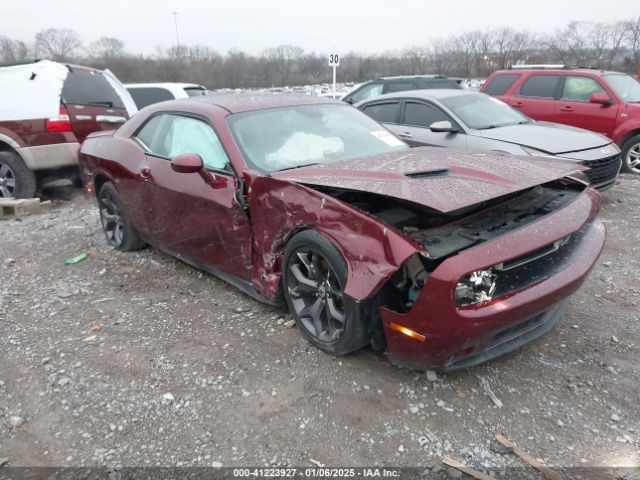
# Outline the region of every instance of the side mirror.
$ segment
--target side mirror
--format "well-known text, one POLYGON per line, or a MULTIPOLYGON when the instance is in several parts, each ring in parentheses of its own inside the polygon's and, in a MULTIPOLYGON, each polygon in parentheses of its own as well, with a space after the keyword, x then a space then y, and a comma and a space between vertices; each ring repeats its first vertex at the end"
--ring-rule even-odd
POLYGON ((432 132, 439 133, 458 133, 458 130, 452 126, 451 122, 447 121, 438 121, 431 124, 429 128, 432 132))
POLYGON ((200 155, 192 153, 182 154, 175 157, 171 160, 171 167, 175 172, 180 173, 196 173, 204 168, 204 163, 200 155))
POLYGON ((193 153, 188 153, 186 154, 182 154, 175 157, 171 160, 171 166, 172 170, 178 173, 198 173, 206 183, 213 183, 215 180, 215 176, 210 172, 204 168, 204 162, 200 155, 193 153))
POLYGON ((348 104, 353 105, 354 103, 353 99, 350 97, 347 98, 343 100, 343 101, 348 104))
POLYGON ((592 93, 590 97, 590 103, 605 105, 610 105, 612 102, 608 95, 604 93, 599 93, 595 92, 597 93, 592 93))

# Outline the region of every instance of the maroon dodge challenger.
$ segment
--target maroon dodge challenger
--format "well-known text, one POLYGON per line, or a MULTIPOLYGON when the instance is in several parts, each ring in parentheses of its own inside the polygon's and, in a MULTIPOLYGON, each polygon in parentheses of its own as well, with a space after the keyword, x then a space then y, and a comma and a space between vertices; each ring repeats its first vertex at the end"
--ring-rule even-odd
POLYGON ((580 166, 555 160, 425 147, 412 149, 366 115, 348 105, 327 99, 256 94, 212 96, 158 103, 143 110, 114 132, 95 132, 81 145, 80 164, 85 183, 97 193, 101 223, 109 244, 120 250, 136 250, 148 243, 225 280, 264 303, 286 305, 303 334, 321 350, 340 356, 369 345, 387 353, 393 363, 416 368, 458 369, 474 365, 514 349, 548 332, 563 314, 569 298, 580 286, 601 253, 606 229, 596 217, 600 196, 580 178, 580 166))

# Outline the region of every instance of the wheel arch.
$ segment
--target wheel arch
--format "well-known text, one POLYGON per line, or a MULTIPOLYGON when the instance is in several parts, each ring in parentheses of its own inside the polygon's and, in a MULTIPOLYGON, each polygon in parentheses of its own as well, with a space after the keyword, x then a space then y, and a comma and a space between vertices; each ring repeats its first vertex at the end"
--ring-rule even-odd
POLYGON ((104 184, 110 181, 110 179, 105 175, 101 173, 97 173, 99 174, 96 174, 93 180, 93 184, 95 193, 97 195, 104 184))
POLYGON ((622 147, 627 141, 635 136, 636 136, 640 135, 640 126, 638 126, 638 127, 629 131, 622 136, 619 142, 619 146, 622 147))

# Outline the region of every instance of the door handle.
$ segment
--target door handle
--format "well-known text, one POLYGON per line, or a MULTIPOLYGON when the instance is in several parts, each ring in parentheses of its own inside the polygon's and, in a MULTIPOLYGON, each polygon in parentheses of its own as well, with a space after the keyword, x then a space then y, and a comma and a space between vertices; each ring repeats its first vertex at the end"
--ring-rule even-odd
POLYGON ((399 136, 403 138, 413 138, 413 135, 409 132, 400 132, 402 133, 398 133, 398 137, 399 136))
POLYGON ((572 112, 575 110, 572 107, 568 106, 564 107, 561 107, 559 110, 562 112, 572 112))
POLYGON ((521 102, 516 102, 511 105, 518 108, 521 108, 525 105, 521 102))

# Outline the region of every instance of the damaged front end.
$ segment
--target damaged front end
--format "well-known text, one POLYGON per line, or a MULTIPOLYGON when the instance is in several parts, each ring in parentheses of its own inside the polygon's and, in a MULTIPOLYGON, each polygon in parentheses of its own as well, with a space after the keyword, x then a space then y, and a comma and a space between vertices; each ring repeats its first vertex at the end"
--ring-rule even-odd
POLYGON ((345 293, 362 304, 368 322, 372 346, 387 353, 394 363, 417 368, 459 368, 483 361, 504 351, 545 332, 555 322, 562 311, 558 306, 579 287, 600 253, 604 239, 604 227, 595 217, 600 201, 597 192, 578 181, 562 178, 446 212, 406 200, 342 187, 296 184, 274 178, 257 178, 251 182, 250 207, 255 231, 264 233, 255 237, 257 256, 254 266, 254 282, 265 296, 276 297, 280 276, 281 252, 289 237, 302 229, 314 229, 332 241, 345 257, 349 272, 345 293), (544 320, 544 328, 532 321, 533 317, 544 320))
POLYGON ((561 179, 481 204, 445 214, 402 201, 376 198, 369 194, 323 189, 326 193, 380 218, 424 248, 408 257, 377 294, 380 313, 371 312, 373 323, 378 322, 383 330, 386 351, 395 363, 416 368, 434 368, 453 369, 467 367, 511 350, 545 333, 552 327, 564 311, 566 298, 579 287, 602 249, 604 238, 604 227, 595 217, 600 202, 597 193, 580 182, 561 179))

